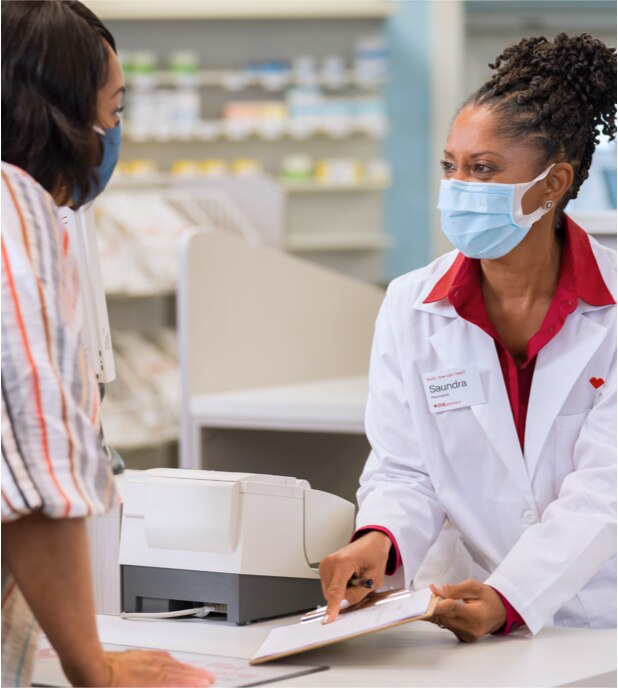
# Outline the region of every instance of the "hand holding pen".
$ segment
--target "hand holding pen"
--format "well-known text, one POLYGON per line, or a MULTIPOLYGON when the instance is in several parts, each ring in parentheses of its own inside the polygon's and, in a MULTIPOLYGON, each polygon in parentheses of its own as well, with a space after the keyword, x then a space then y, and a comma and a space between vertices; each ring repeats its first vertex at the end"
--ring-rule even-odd
POLYGON ((320 562, 320 572, 323 593, 327 603, 326 613, 322 623, 330 623, 336 619, 341 608, 358 603, 373 590, 382 587, 391 544, 389 537, 380 531, 370 531, 348 545, 328 556, 320 562))
POLYGON ((374 589, 374 583, 373 579, 367 578, 352 578, 348 582, 346 587, 351 588, 361 587, 366 588, 370 590, 374 589))

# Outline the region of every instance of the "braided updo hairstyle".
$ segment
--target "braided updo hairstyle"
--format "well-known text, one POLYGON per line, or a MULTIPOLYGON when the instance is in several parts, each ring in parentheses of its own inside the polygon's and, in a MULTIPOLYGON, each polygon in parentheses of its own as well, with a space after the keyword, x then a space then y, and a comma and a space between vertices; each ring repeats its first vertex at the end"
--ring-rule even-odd
POLYGON ((599 130, 613 140, 616 135, 616 50, 585 33, 575 37, 560 32, 552 42, 543 37, 527 38, 504 50, 490 67, 497 72, 466 101, 465 105, 487 105, 497 113, 497 134, 512 140, 528 139, 539 151, 539 165, 547 165, 555 161, 564 161, 573 165, 574 181, 557 208, 556 217, 559 223, 564 207, 570 199, 576 198, 580 187, 587 177, 595 148, 599 141, 599 130))

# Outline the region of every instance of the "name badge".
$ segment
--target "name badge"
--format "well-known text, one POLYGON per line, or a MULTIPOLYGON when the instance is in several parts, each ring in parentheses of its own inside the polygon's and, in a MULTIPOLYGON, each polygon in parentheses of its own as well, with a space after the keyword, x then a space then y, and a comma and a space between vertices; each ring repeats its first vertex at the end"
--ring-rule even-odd
POLYGON ((470 364, 463 367, 426 373, 422 375, 424 388, 429 408, 433 414, 484 403, 485 399, 479 371, 475 365, 470 364))

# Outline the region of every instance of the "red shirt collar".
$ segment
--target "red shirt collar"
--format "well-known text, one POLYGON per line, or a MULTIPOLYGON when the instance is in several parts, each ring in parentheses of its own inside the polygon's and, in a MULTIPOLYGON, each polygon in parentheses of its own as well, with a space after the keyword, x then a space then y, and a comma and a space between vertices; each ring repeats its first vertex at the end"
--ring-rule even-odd
MULTIPOLYGON (((603 279, 593 252, 587 233, 565 214, 565 240, 562 257, 561 271, 570 270, 577 297, 594 306, 614 305, 615 301, 603 279)), ((449 297, 454 286, 471 273, 479 273, 478 259, 467 258, 459 252, 449 268, 436 283, 422 303, 432 303, 449 297)))

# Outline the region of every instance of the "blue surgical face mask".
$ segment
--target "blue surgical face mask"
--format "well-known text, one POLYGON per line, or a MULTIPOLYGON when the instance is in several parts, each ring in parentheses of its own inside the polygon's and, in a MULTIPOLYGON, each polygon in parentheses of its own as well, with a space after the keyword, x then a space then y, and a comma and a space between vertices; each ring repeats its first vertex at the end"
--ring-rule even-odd
MULTIPOLYGON (((109 128, 104 130, 96 126, 93 127, 101 140, 103 148, 102 158, 100 164, 96 167, 94 171, 97 181, 91 188, 90 192, 83 202, 84 205, 95 199, 105 188, 110 180, 119 159, 122 130, 121 122, 115 127, 109 128)), ((74 195, 77 200, 78 194, 77 190, 74 195)))
POLYGON ((548 212, 549 208, 542 206, 527 215, 522 211, 522 199, 527 190, 546 177, 553 165, 529 182, 514 184, 468 182, 446 179, 441 180, 438 208, 441 212, 442 230, 451 243, 469 258, 490 259, 501 258, 510 252, 524 239, 532 225, 548 212))

